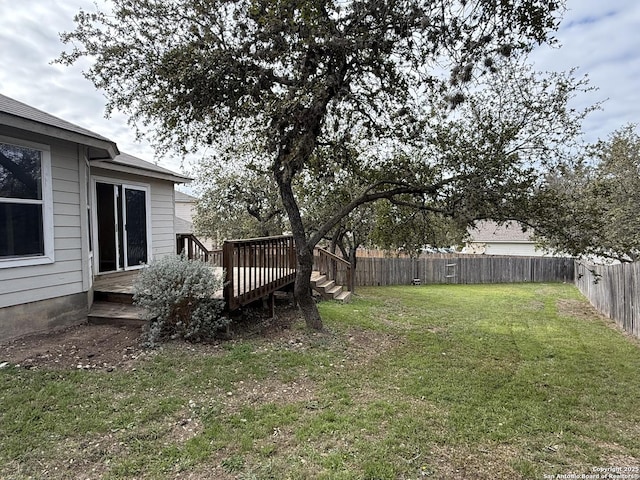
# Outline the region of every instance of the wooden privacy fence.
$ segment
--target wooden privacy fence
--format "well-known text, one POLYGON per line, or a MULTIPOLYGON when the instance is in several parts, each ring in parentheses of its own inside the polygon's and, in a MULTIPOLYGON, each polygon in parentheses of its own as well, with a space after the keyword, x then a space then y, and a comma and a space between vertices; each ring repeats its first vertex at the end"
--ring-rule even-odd
POLYGON ((604 265, 594 265, 576 262, 575 271, 575 284, 583 294, 589 299, 593 306, 603 314, 614 320, 616 324, 632 335, 640 337, 640 262, 608 266, 604 265))
POLYGON ((354 278, 355 286, 409 285, 418 280, 424 284, 442 284, 446 283, 461 284, 536 282, 574 282, 574 260, 570 258, 461 255, 438 255, 431 258, 358 258, 354 278))

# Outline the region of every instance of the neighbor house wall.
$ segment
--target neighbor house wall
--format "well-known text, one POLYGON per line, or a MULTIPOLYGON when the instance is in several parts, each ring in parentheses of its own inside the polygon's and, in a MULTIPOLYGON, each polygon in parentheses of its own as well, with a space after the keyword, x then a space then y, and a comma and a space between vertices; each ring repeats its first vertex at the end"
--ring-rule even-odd
POLYGON ((175 215, 179 218, 183 219, 191 223, 193 222, 193 219, 195 207, 193 202, 188 202, 176 200, 175 207, 175 215))
MULTIPOLYGON (((175 233, 194 233, 193 221, 196 214, 196 210, 195 203, 198 199, 182 192, 178 192, 176 195, 175 206, 175 216, 179 219, 181 219, 190 224, 190 229, 183 228, 185 231, 175 233)), ((198 234, 198 239, 208 251, 217 250, 219 247, 213 239, 204 237, 198 234)), ((175 227, 180 228, 179 224, 175 227)))
POLYGON ((535 249, 535 245, 531 243, 506 242, 504 243, 487 243, 485 250, 483 253, 489 255, 502 255, 525 256, 543 256, 543 252, 535 249))
MULTIPOLYGON (((44 136, 32 134, 7 127, 0 127, 0 135, 17 139, 49 145, 51 154, 53 201, 54 249, 54 262, 49 264, 0 268, 0 308, 75 294, 83 292, 82 253, 81 204, 79 178, 79 149, 77 144, 44 136)), ((0 324, 5 321, 8 313, 0 309, 0 324)))

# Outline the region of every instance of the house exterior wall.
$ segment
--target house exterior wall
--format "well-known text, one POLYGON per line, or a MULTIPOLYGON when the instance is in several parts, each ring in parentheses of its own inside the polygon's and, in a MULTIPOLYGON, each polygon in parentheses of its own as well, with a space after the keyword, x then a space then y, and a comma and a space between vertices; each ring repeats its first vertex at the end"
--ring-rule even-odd
POLYGON ((153 258, 157 259, 165 255, 176 254, 176 235, 174 221, 175 217, 174 208, 174 185, 170 182, 156 180, 151 182, 151 210, 153 229, 153 258))
POLYGON ((0 308, 0 341, 5 341, 30 334, 41 332, 48 332, 57 328, 80 324, 86 321, 88 309, 87 293, 77 293, 72 295, 58 296, 53 298, 0 308))
MULTIPOLYGON (((89 246, 90 228, 88 210, 92 202, 90 176, 98 176, 111 179, 116 183, 142 184, 148 186, 151 217, 151 243, 149 251, 152 259, 175 253, 176 243, 174 221, 174 185, 172 181, 157 179, 148 176, 125 173, 92 167, 87 162, 87 147, 73 141, 51 137, 0 124, 0 137, 17 144, 37 144, 48 147, 51 166, 51 198, 46 207, 51 209, 53 230, 53 262, 34 265, 25 265, 20 262, 0 262, 0 341, 61 327, 85 322, 92 297, 92 284, 93 272, 89 246)), ((94 237, 94 249, 97 244, 94 237)))
MULTIPOLYGON (((32 134, 5 127, 0 127, 0 135, 47 145, 51 148, 51 166, 53 199, 54 251, 54 262, 48 264, 0 268, 0 308, 74 294, 83 292, 82 235, 80 212, 81 206, 79 175, 79 154, 81 150, 77 144, 70 142, 32 134)), ((7 314, 0 310, 0 322, 7 314)))
POLYGON ((151 220, 151 258, 156 259, 169 254, 175 254, 176 248, 176 241, 174 221, 174 187, 173 182, 97 168, 91 168, 91 176, 98 178, 109 179, 117 183, 126 183, 149 186, 150 190, 151 220))
MULTIPOLYGON (((189 199, 185 199, 185 195, 180 195, 179 192, 175 202, 175 216, 190 223, 191 227, 188 231, 175 233, 193 233, 193 219, 196 213, 195 201, 198 199, 191 197, 186 197, 189 199)), ((220 248, 216 244, 212 238, 204 238, 198 235, 198 239, 209 251, 220 248)))
POLYGON ((544 252, 536 249, 534 243, 514 242, 471 242, 463 249, 463 253, 476 254, 518 256, 544 256, 544 252))
POLYGON ((180 218, 192 223, 193 221, 193 217, 195 208, 192 202, 186 202, 176 201, 175 206, 175 215, 180 218))
POLYGON ((0 341, 65 325, 76 324, 86 320, 88 302, 86 276, 83 272, 83 263, 87 256, 85 241, 88 246, 87 228, 83 228, 81 213, 86 209, 86 202, 81 195, 80 176, 84 162, 84 148, 73 142, 43 136, 0 125, 0 136, 49 146, 51 158, 51 177, 53 206, 54 262, 38 265, 14 266, 0 269, 0 341))

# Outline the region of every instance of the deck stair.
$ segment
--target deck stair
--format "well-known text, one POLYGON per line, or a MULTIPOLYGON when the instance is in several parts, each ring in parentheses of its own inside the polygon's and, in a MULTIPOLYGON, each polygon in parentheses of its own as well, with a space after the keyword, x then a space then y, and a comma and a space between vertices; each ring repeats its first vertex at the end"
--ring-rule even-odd
POLYGON ((334 280, 328 280, 326 275, 321 274, 319 271, 313 271, 311 277, 311 284, 313 289, 319 293, 324 299, 335 300, 345 303, 349 302, 351 298, 351 292, 344 289, 344 287, 336 284, 334 280))
POLYGON ((88 322, 91 324, 106 324, 124 326, 142 326, 148 323, 146 310, 133 304, 133 283, 136 273, 116 274, 100 277, 94 282, 94 301, 88 315, 88 322))

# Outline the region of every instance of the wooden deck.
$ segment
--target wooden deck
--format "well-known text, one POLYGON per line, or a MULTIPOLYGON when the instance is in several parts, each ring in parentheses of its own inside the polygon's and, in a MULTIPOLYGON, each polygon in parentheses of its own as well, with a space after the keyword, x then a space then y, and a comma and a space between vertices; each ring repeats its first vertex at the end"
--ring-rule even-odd
MULTIPOLYGON (((285 288, 295 282, 295 256, 292 237, 286 236, 230 241, 224 243, 222 256, 223 266, 210 266, 218 276, 225 273, 225 282, 223 288, 214 293, 214 297, 224 299, 228 309, 233 310, 271 295, 275 291, 285 288)), ((134 282, 139 270, 97 276, 94 282, 94 291, 99 293, 101 297, 118 296, 132 296, 134 282)))
POLYGON ((97 276, 94 280, 94 291, 127 295, 133 295, 133 284, 139 272, 139 270, 132 271, 121 273, 106 274, 97 276))
MULTIPOLYGON (((257 267, 234 267, 232 277, 235 281, 233 287, 233 296, 239 298, 246 296, 257 290, 263 289, 269 285, 274 279, 280 278, 280 276, 286 277, 295 276, 295 270, 285 270, 273 268, 257 267)), ((139 270, 125 274, 105 275, 97 277, 94 282, 94 291, 109 294, 133 295, 134 291, 133 286, 139 270)), ((210 267, 217 276, 222 276, 224 271, 223 267, 210 267)), ((222 288, 214 293, 214 298, 224 298, 224 289, 222 288)))
POLYGON ((293 236, 278 236, 261 238, 226 241, 223 245, 222 259, 225 276, 225 285, 223 291, 223 296, 229 310, 234 310, 253 302, 270 296, 276 291, 288 287, 294 283, 296 274, 296 259, 293 236))

